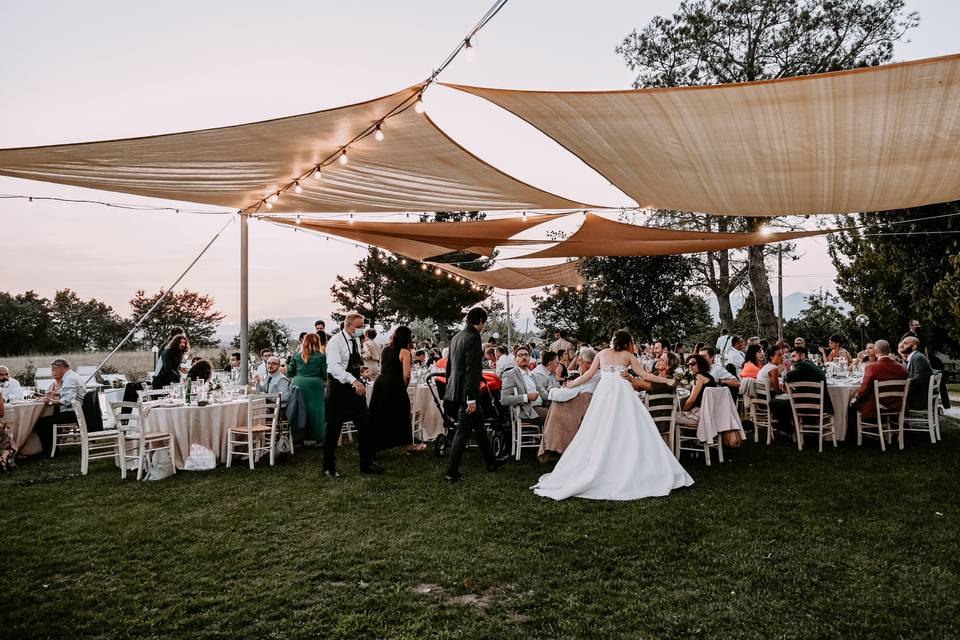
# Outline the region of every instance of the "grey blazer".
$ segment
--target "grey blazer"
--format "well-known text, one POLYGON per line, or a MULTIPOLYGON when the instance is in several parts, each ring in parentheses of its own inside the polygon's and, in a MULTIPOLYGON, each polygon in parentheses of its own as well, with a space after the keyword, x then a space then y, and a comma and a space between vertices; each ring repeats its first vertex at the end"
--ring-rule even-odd
MULTIPOLYGON (((528 393, 521 372, 517 367, 513 367, 505 372, 502 379, 501 398, 501 405, 510 407, 515 405, 519 407, 520 414, 521 418, 532 419, 536 419, 538 416, 526 394, 528 393)), ((543 396, 543 391, 538 387, 537 391, 543 396)))
POLYGON ((932 375, 932 368, 928 359, 922 352, 913 352, 908 361, 908 377, 910 380, 910 387, 908 393, 909 408, 915 410, 926 410, 929 402, 929 382, 932 375))

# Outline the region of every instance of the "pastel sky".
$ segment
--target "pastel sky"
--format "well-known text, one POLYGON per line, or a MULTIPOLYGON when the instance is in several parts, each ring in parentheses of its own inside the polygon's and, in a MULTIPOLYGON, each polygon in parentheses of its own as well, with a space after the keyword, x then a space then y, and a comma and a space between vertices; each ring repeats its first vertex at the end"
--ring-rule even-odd
MULTIPOLYGON (((91 3, 0 0, 4 39, 0 68, 0 148, 119 138, 229 125, 334 107, 383 95, 424 79, 491 5, 492 0, 378 2, 196 1, 169 0, 150 4, 116 0, 91 3)), ((0 200, 0 252, 4 259, 0 290, 19 292, 31 289, 48 296, 63 286, 110 303, 124 316, 135 289, 156 290, 172 282, 226 220, 219 216, 120 211, 101 206, 0 200)), ((511 88, 576 90, 629 88, 632 76, 613 49, 632 29, 676 8, 678 0, 625 1, 512 0, 480 34, 477 60, 468 63, 460 57, 440 78, 445 81, 511 88)), ((435 86, 427 97, 428 112, 454 139, 485 160, 523 180, 575 200, 620 205, 631 201, 574 157, 524 123, 482 100, 435 86)), ((328 291, 337 274, 351 274, 364 250, 259 223, 251 225, 251 317, 327 316, 334 309, 328 291)), ((231 323, 239 314, 238 225, 228 229, 181 284, 212 295, 231 323)), ((953 0, 908 0, 908 7, 920 11, 922 24, 895 50, 898 61, 958 52, 955 27, 960 23, 960 3, 953 0)), ((785 293, 833 288, 833 274, 822 239, 800 242, 803 259, 785 265, 785 293)), ((0 194, 97 199, 123 203, 160 204, 164 201, 0 177, 0 194)), ((529 292, 514 297, 521 311, 529 308, 529 292)))

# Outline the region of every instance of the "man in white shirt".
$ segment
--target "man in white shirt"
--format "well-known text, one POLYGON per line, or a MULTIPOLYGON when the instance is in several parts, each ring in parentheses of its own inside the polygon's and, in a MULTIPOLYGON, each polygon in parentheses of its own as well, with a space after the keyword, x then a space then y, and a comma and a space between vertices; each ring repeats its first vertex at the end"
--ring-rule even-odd
POLYGON ((54 414, 42 417, 37 421, 34 431, 40 439, 44 454, 48 455, 52 450, 54 425, 76 423, 77 418, 71 406, 74 400, 81 401, 86 391, 83 381, 79 375, 70 368, 70 364, 64 359, 56 359, 50 365, 55 382, 42 399, 47 405, 53 406, 54 414))
POLYGON ((745 361, 745 342, 742 337, 734 335, 731 341, 731 348, 725 352, 726 356, 727 362, 733 364, 736 370, 737 376, 739 376, 745 361))
POLYGON ((261 393, 268 394, 274 398, 278 393, 281 398, 281 403, 286 403, 289 390, 289 380, 280 370, 280 359, 275 356, 271 356, 267 359, 266 368, 267 366, 266 374, 258 378, 256 386, 256 392, 261 393))
POLYGON ((365 323, 364 316, 355 312, 347 313, 342 331, 332 336, 328 342, 326 355, 328 368, 330 391, 327 403, 327 428, 324 440, 323 474, 330 479, 343 477, 336 470, 335 452, 339 442, 344 422, 351 421, 356 429, 361 474, 382 474, 386 469, 374 463, 374 454, 368 431, 368 417, 365 385, 360 380, 360 370, 363 365, 359 337, 365 323))
POLYGON ((718 384, 739 390, 740 383, 739 379, 722 366, 714 363, 714 350, 708 347, 703 347, 698 354, 706 358, 711 367, 710 374, 718 384))
POLYGON ((518 406, 521 418, 526 421, 542 425, 547 414, 547 409, 543 406, 546 395, 546 391, 539 388, 528 367, 530 359, 529 349, 525 346, 521 346, 516 349, 514 356, 516 366, 508 370, 503 377, 503 385, 501 391, 501 404, 507 407, 518 406))
POLYGON ((715 345, 717 353, 724 353, 728 350, 731 345, 731 339, 732 337, 727 329, 723 328, 717 340, 715 345))
POLYGON ((2 388, 2 395, 8 399, 13 400, 22 400, 24 395, 22 388, 18 380, 10 376, 9 369, 5 366, 0 366, 0 388, 2 388))
POLYGON ((266 378, 268 373, 268 361, 273 355, 272 350, 268 348, 265 348, 260 350, 261 361, 257 367, 255 377, 255 382, 258 383, 266 378))
POLYGON ((496 374, 502 378, 504 374, 507 370, 516 366, 515 360, 509 353, 508 349, 505 346, 501 345, 496 348, 498 356, 496 366, 496 374))
POLYGON ((538 388, 542 393, 542 398, 545 406, 549 406, 549 399, 548 394, 551 389, 562 386, 559 378, 557 372, 562 370, 556 353, 552 351, 546 351, 541 353, 541 362, 530 374, 536 383, 538 388))

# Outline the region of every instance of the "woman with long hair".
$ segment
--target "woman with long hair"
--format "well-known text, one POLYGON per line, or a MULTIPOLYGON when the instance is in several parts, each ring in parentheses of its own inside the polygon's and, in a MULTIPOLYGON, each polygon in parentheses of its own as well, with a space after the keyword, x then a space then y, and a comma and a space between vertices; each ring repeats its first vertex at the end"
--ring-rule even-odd
POLYGON ((744 364, 741 370, 741 378, 751 378, 755 379, 763 365, 762 353, 762 347, 758 344, 750 344, 747 348, 744 358, 744 364))
POLYGON ((369 409, 369 420, 372 442, 376 452, 395 447, 407 446, 409 451, 421 451, 426 448, 426 444, 413 442, 410 401, 407 391, 411 376, 412 350, 412 332, 409 327, 401 325, 396 328, 387 344, 381 351, 381 371, 374 384, 369 409))
POLYGON ((191 348, 185 335, 179 334, 172 337, 163 348, 163 362, 158 374, 152 380, 152 389, 162 389, 167 385, 180 383, 181 379, 181 366, 184 358, 191 348))
MULTIPOLYGON (((693 480, 684 470, 660 435, 656 425, 631 385, 622 375, 628 368, 638 372, 642 367, 633 351, 633 340, 628 332, 622 330, 615 333, 610 348, 602 350, 594 360, 589 370, 575 380, 567 383, 567 387, 575 387, 587 382, 599 373, 601 377, 578 432, 551 473, 541 476, 533 491, 539 495, 559 500, 571 497, 616 500, 630 500, 653 496, 664 496, 677 488, 693 484, 693 480)), ((667 383, 671 381, 658 376, 657 381, 667 383)))
POLYGON ((687 425, 699 425, 700 411, 704 393, 704 389, 718 386, 710 372, 711 368, 705 357, 697 354, 689 356, 688 363, 689 371, 694 377, 694 386, 681 408, 682 412, 677 416, 677 422, 687 425))
POLYGON ((327 375, 327 366, 325 350, 321 343, 321 338, 315 333, 308 333, 304 338, 298 351, 288 361, 287 375, 290 380, 290 385, 298 389, 306 410, 307 418, 307 426, 302 437, 305 445, 312 445, 322 441, 326 430, 325 415, 325 383, 327 375))

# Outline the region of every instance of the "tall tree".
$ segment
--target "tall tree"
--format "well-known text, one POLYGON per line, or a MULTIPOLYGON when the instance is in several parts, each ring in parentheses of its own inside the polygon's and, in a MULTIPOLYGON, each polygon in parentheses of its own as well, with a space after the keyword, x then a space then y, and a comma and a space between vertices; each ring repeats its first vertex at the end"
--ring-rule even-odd
MULTIPOLYGON (((123 338, 129 329, 130 323, 124 320, 108 305, 95 299, 85 301, 81 300, 77 293, 69 289, 64 289, 56 292, 53 299, 48 303, 53 341, 57 346, 56 351, 67 352, 111 349, 123 338)), ((136 346, 128 344, 128 349, 136 346)))
POLYGON ((0 355, 9 356, 33 353, 50 353, 56 350, 49 311, 49 301, 31 290, 14 296, 6 292, 0 292, 0 355))
MULTIPOLYGON (((263 349, 267 348, 279 353, 287 351, 291 337, 291 330, 286 324, 274 319, 266 319, 256 321, 250 324, 248 330, 248 344, 252 353, 257 354, 263 349)), ((230 346, 236 348, 240 348, 240 335, 236 334, 230 346)))
POLYGON ((960 202, 956 201, 896 211, 874 212, 837 218, 837 227, 850 227, 859 223, 863 227, 833 234, 828 238, 830 255, 837 272, 836 280, 840 296, 854 308, 855 313, 865 313, 870 319, 868 336, 896 341, 905 332, 908 320, 915 318, 921 321, 924 339, 938 349, 947 346, 955 350, 960 346, 960 318, 952 312, 951 292, 958 276, 956 256, 960 251, 960 202))
POLYGON ((340 322, 349 311, 356 311, 363 314, 371 325, 389 326, 396 319, 396 311, 390 307, 388 298, 392 281, 388 278, 387 269, 389 259, 385 253, 374 247, 369 247, 367 255, 356 264, 358 275, 349 278, 338 274, 335 282, 331 287, 331 294, 339 309, 333 315, 334 320, 340 322))
MULTIPOLYGON (((630 70, 637 72, 633 88, 735 83, 812 74, 881 64, 892 60, 894 43, 919 24, 918 13, 904 11, 905 0, 693 0, 682 2, 672 17, 655 16, 643 29, 632 31, 616 49, 630 70)), ((747 276, 757 301, 757 312, 763 333, 775 334, 776 322, 762 245, 749 248, 747 276)), ((763 223, 764 219, 750 219, 744 222, 751 230, 763 223)), ((724 322, 728 320, 719 296, 724 322)))
MULTIPOLYGON (((171 292, 161 303, 153 315, 142 324, 142 341, 145 346, 163 345, 167 340, 171 329, 176 326, 182 327, 193 346, 205 347, 220 344, 215 335, 225 315, 214 309, 215 302, 212 297, 188 290, 180 292, 171 292)), ((139 319, 164 294, 163 289, 152 295, 147 295, 144 290, 138 290, 135 296, 130 302, 133 320, 139 319)))

